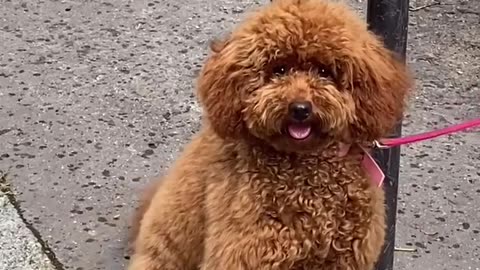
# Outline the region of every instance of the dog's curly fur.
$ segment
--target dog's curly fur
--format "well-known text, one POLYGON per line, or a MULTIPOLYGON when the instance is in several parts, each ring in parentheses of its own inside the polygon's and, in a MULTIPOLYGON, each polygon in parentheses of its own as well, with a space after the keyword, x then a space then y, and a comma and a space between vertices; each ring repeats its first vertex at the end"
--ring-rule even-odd
POLYGON ((212 51, 199 78, 197 93, 205 115, 202 128, 161 182, 155 185, 144 200, 136 218, 136 228, 133 233, 134 249, 129 270, 201 270, 346 269, 371 270, 378 258, 384 241, 385 229, 384 192, 369 180, 360 163, 358 146, 387 135, 401 115, 412 81, 405 65, 384 48, 382 42, 366 29, 366 25, 344 5, 316 0, 279 0, 255 12, 223 41, 212 44, 212 51), (311 102, 314 116, 310 119, 311 135, 305 140, 293 139, 289 134, 288 106, 298 100, 311 102), (353 145, 347 155, 338 155, 341 144, 353 145))

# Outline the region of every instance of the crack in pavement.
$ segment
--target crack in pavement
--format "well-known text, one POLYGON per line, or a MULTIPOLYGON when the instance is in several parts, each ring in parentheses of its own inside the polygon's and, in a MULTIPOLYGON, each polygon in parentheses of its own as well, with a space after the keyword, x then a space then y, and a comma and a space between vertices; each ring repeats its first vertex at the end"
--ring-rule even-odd
POLYGON ((57 258, 55 254, 46 241, 43 240, 38 230, 29 222, 23 217, 23 212, 7 179, 8 174, 0 170, 0 195, 3 194, 14 209, 16 213, 22 222, 25 226, 32 234, 41 248, 42 253, 46 256, 52 265, 56 270, 63 270, 65 269, 63 265, 57 258))

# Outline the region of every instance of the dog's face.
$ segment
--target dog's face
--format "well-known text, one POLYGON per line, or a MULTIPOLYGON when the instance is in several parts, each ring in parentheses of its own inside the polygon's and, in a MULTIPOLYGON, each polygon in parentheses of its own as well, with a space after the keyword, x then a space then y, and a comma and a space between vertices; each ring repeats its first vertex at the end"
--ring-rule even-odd
POLYGON ((212 54, 206 63, 199 79, 199 97, 211 125, 220 136, 236 138, 253 136, 271 145, 279 151, 294 152, 313 151, 335 142, 349 143, 370 141, 387 134, 401 115, 406 95, 411 86, 405 67, 392 56, 377 38, 367 31, 365 24, 344 6, 316 0, 285 0, 276 2, 258 12, 240 26, 224 41, 212 44, 212 54))

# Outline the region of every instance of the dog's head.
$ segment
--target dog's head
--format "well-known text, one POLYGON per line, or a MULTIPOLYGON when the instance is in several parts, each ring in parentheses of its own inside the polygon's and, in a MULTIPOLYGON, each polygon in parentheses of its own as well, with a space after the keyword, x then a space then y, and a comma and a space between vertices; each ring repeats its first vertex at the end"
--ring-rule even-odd
POLYGON ((203 69, 199 79, 198 94, 208 120, 219 135, 225 138, 255 137, 271 145, 279 151, 295 152, 316 150, 333 142, 366 142, 387 135, 401 115, 404 108, 406 95, 411 86, 406 67, 393 54, 383 47, 383 43, 366 29, 366 24, 345 6, 318 0, 279 0, 257 12, 231 33, 227 39, 211 44, 212 52, 203 69))

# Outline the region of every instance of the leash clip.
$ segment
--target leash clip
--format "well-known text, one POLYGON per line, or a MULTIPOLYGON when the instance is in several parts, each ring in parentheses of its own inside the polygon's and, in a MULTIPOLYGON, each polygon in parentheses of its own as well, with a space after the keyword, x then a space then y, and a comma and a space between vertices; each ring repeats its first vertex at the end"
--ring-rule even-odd
POLYGON ((372 142, 374 148, 383 149, 387 149, 390 147, 386 145, 381 143, 380 141, 376 140, 374 140, 373 143, 372 142))

